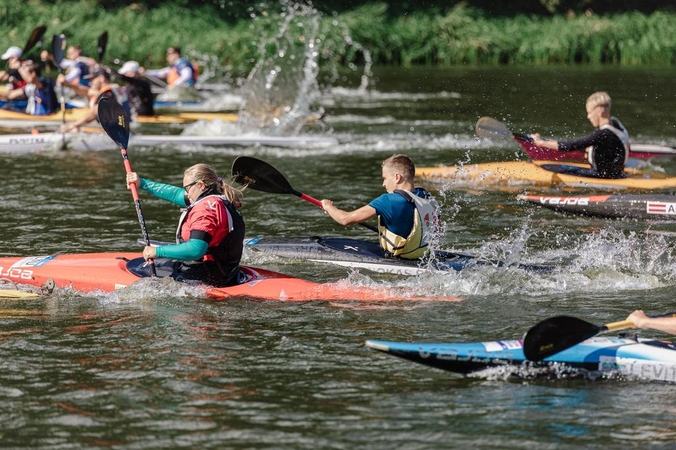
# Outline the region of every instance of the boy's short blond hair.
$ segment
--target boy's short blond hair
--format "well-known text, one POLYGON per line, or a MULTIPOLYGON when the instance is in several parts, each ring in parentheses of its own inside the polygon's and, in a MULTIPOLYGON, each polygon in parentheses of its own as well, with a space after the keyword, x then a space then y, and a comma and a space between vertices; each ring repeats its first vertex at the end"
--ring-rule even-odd
POLYGON ((608 93, 603 91, 599 91, 594 93, 589 96, 586 102, 586 109, 589 111, 595 107, 602 106, 610 108, 611 106, 611 99, 608 93))
POLYGON ((382 162, 382 167, 387 167, 393 169, 400 174, 406 181, 413 182, 415 174, 415 166, 411 158, 405 155, 401 154, 395 154, 382 162))

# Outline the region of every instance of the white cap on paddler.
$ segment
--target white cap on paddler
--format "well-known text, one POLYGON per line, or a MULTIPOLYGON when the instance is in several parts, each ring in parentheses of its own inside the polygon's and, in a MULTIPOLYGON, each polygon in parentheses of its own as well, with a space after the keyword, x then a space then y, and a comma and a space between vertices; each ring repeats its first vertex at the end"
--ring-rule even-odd
POLYGON ((13 57, 17 58, 21 58, 22 54, 22 49, 16 46, 10 46, 6 51, 0 58, 3 60, 7 60, 13 57))
POLYGON ((129 72, 138 72, 140 66, 138 62, 130 60, 130 61, 125 62, 121 68, 118 71, 119 74, 123 75, 129 72))

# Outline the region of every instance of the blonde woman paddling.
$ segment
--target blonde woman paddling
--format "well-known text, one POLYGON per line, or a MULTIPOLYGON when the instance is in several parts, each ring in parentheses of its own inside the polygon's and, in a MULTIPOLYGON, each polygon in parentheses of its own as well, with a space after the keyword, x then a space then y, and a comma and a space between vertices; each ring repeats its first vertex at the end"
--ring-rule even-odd
POLYGON ((179 281, 196 281, 219 287, 232 286, 240 283, 243 279, 239 266, 243 250, 243 242, 245 231, 244 221, 238 211, 241 206, 242 192, 220 178, 211 166, 204 164, 197 164, 185 170, 182 188, 141 178, 136 172, 127 173, 127 187, 134 183, 138 188, 185 209, 180 218, 176 236, 176 244, 155 247, 146 246, 143 251, 143 259, 168 258, 175 260, 173 278, 179 281))

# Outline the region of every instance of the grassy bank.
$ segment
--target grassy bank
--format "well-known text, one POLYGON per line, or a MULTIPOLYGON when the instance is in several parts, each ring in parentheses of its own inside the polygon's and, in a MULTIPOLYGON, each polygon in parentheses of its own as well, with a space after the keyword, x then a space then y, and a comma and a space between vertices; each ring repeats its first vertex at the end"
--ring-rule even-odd
MULTIPOLYGON (((353 10, 320 18, 318 41, 320 65, 363 65, 364 55, 358 45, 368 49, 374 64, 407 66, 419 64, 436 65, 527 64, 531 65, 569 64, 676 65, 676 14, 657 12, 650 14, 626 13, 609 16, 542 17, 536 16, 492 17, 482 10, 456 7, 444 15, 409 14, 398 17, 388 17, 386 4, 374 3, 353 10)), ((192 7, 186 10, 168 4, 148 10, 136 5, 114 9, 104 9, 95 0, 65 1, 49 4, 36 0, 21 2, 2 0, 0 4, 0 23, 5 31, 0 37, 0 48, 23 44, 35 26, 45 24, 48 28, 44 45, 49 46, 52 34, 65 33, 69 43, 79 43, 88 55, 96 55, 96 37, 106 29, 110 35, 107 53, 108 58, 136 59, 149 68, 164 65, 164 49, 174 44, 189 52, 212 55, 219 65, 228 65, 233 76, 246 74, 260 57, 262 51, 272 52, 271 45, 261 46, 264 42, 273 40, 286 11, 277 3, 268 3, 269 8, 262 9, 259 3, 246 14, 247 18, 228 24, 208 7, 192 7)))

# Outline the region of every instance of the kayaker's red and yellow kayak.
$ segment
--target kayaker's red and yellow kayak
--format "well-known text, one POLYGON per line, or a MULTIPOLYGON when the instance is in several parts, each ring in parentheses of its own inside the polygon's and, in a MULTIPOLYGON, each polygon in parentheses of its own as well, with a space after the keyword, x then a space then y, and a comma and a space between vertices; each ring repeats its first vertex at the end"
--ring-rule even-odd
MULTIPOLYGON (((128 270, 128 262, 141 258, 139 253, 91 253, 87 254, 59 254, 29 257, 0 257, 0 278, 6 278, 17 284, 38 287, 48 286, 62 288, 72 288, 82 292, 110 292, 128 286, 142 278, 128 270)), ((222 288, 208 287, 206 293, 208 297, 219 300, 244 297, 271 300, 297 301, 318 300, 348 300, 371 301, 414 300, 443 301, 459 301, 459 298, 446 296, 440 297, 419 296, 411 291, 398 288, 362 287, 339 283, 317 283, 262 269, 250 267, 241 267, 248 278, 246 282, 236 286, 222 288)))
POLYGON ((415 177, 428 181, 446 184, 450 187, 467 188, 485 190, 504 189, 522 189, 529 186, 552 188, 560 187, 581 188, 592 188, 612 190, 632 189, 641 190, 667 189, 676 187, 676 177, 670 177, 660 173, 645 173, 632 169, 626 169, 624 178, 611 179, 585 176, 590 170, 590 165, 579 163, 564 163, 552 161, 507 161, 464 165, 460 166, 422 167, 416 169, 415 177))

